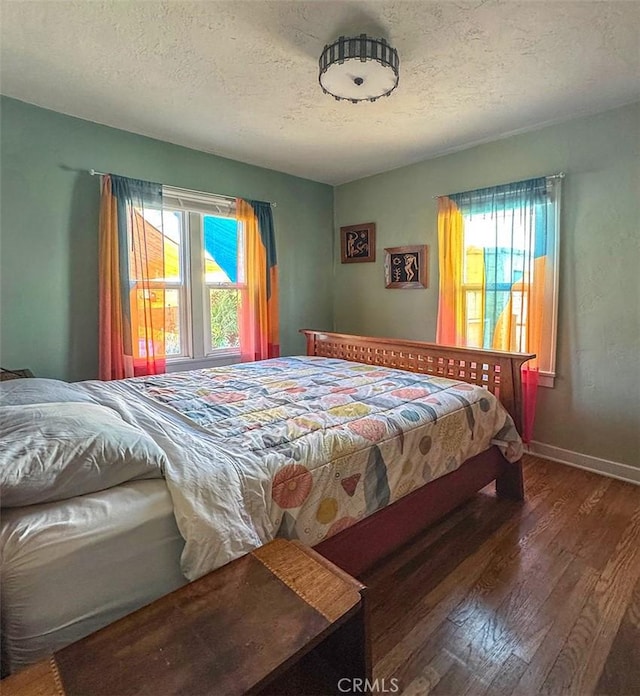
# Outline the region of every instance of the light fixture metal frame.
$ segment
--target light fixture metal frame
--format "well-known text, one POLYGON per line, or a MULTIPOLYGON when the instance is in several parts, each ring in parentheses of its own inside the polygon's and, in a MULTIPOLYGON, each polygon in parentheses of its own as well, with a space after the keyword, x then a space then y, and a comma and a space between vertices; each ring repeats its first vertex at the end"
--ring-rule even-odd
POLYGON ((319 83, 324 93, 334 97, 338 101, 342 100, 357 103, 365 101, 373 102, 384 96, 388 97, 396 88, 399 83, 399 58, 397 50, 390 45, 384 38, 377 39, 369 37, 363 33, 356 37, 349 37, 341 36, 331 44, 325 45, 319 60, 319 83), (322 83, 322 77, 332 64, 343 64, 346 60, 359 59, 362 63, 371 60, 375 60, 384 66, 391 68, 395 76, 395 81, 392 87, 384 93, 376 96, 359 99, 337 95, 327 90, 322 83))

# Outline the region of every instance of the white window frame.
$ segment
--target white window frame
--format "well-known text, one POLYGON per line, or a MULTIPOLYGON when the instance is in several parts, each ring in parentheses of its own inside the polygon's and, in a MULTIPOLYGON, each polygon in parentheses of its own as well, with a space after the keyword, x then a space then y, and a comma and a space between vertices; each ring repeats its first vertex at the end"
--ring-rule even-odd
MULTIPOLYGON (((238 248, 238 255, 241 266, 238 281, 234 283, 230 282, 226 283, 222 282, 217 283, 207 282, 204 274, 204 252, 202 262, 204 292, 203 303, 204 314, 203 321, 206 329, 210 322, 210 300, 209 292, 211 289, 226 290, 234 290, 245 291, 247 286, 245 274, 246 272, 244 260, 245 240, 244 231, 241 223, 238 223, 238 229, 240 237, 238 248)), ((239 356, 240 352, 240 348, 213 348, 211 345, 211 332, 205 329, 204 341, 205 351, 207 356, 239 356)), ((201 248, 203 252, 203 245, 201 242, 201 248)))
MULTIPOLYGON (((144 217, 144 210, 152 211, 159 213, 162 220, 161 228, 164 228, 164 217, 166 212, 181 212, 181 237, 179 245, 179 258, 178 262, 181 280, 177 282, 162 280, 146 280, 144 290, 151 292, 155 290, 167 291, 174 290, 178 291, 180 309, 186 307, 190 297, 190 281, 186 259, 186 253, 188 238, 188 231, 186 225, 186 216, 181 211, 165 206, 159 207, 151 205, 137 211, 144 217)), ((191 359, 191 331, 189 314, 182 309, 179 314, 181 345, 181 353, 173 354, 166 359, 171 361, 191 359)), ((128 229, 129 244, 131 242, 132 230, 128 229)), ((132 277, 130 268, 130 280, 137 280, 132 277)), ((148 224, 154 224, 150 220, 148 224)))
POLYGON ((166 360, 180 360, 189 359, 191 354, 191 330, 189 313, 184 310, 188 307, 189 297, 191 292, 187 261, 188 239, 188 229, 187 216, 182 212, 163 206, 162 214, 164 219, 165 212, 181 212, 181 237, 179 247, 179 263, 181 282, 149 283, 150 288, 159 288, 165 290, 177 290, 179 297, 179 306, 181 310, 179 314, 181 345, 181 354, 172 354, 166 360))
MULTIPOLYGON (((181 331, 185 327, 185 342, 189 353, 185 355, 167 357, 167 372, 173 372, 186 369, 196 369, 209 366, 232 364, 240 361, 240 348, 215 349, 211 347, 210 312, 208 295, 209 287, 237 288, 242 289, 247 286, 244 282, 232 283, 205 283, 205 260, 202 215, 213 215, 217 217, 236 217, 235 199, 165 186, 163 190, 163 209, 183 212, 184 236, 183 242, 185 302, 181 314, 185 319, 181 323, 181 331)), ((245 247, 244 234, 238 253, 242 253, 245 247)))

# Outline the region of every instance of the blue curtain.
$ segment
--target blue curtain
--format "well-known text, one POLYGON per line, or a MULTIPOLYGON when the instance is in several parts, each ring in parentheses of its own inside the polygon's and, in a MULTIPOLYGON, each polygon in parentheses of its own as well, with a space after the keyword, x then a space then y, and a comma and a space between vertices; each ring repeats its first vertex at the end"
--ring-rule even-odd
POLYGON ((277 266, 277 262, 274 227, 271 203, 259 201, 248 200, 255 213, 262 242, 265 249, 267 261, 267 297, 271 298, 271 290, 272 276, 277 266))

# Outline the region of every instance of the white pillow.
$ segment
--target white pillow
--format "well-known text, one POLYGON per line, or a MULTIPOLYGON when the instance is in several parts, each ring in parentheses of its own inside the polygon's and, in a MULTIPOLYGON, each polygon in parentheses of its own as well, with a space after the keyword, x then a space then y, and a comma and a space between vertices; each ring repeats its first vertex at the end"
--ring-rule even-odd
POLYGON ((93 403, 50 403, 19 406, 0 406, 0 504, 4 507, 13 507, 54 501, 103 490, 133 479, 162 477, 166 456, 161 448, 143 431, 125 422, 115 410, 93 403))
POLYGON ((0 406, 20 405, 46 403, 69 402, 81 402, 96 403, 89 395, 74 385, 59 380, 42 378, 25 378, 8 380, 0 382, 0 406))

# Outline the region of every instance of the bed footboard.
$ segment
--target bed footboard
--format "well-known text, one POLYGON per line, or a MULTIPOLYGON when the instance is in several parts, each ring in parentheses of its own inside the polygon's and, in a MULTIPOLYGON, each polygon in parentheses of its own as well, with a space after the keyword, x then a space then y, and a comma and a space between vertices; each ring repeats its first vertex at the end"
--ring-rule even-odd
MULTIPOLYGON (((493 393, 501 402, 512 417, 518 431, 522 434, 522 392, 521 369, 522 364, 533 358, 533 354, 503 352, 469 348, 452 347, 425 342, 351 335, 310 330, 300 330, 306 337, 307 355, 335 358, 428 374, 463 381, 481 386, 493 393)), ((510 485, 503 482, 499 487, 506 492, 510 485)), ((512 484, 517 488, 517 481, 512 484)))

